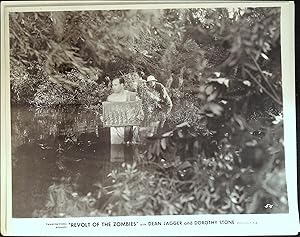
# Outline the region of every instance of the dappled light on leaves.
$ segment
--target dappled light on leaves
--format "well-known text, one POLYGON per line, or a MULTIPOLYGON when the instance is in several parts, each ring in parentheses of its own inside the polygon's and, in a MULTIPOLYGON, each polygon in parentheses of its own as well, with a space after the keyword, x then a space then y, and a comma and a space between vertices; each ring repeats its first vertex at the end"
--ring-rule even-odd
MULTIPOLYGON (((22 110, 13 110, 12 132, 14 139, 13 150, 23 149, 28 145, 41 152, 41 160, 50 163, 53 169, 63 174, 49 184, 44 207, 34 212, 34 217, 66 217, 75 216, 205 214, 280 213, 289 211, 285 179, 281 77, 280 8, 230 8, 193 9, 78 11, 21 13, 15 12, 10 14, 10 69, 11 101, 13 105, 31 106, 31 122, 22 120, 22 110), (78 167, 86 161, 93 161, 97 149, 96 142, 104 137, 101 128, 102 104, 111 92, 110 81, 114 78, 124 78, 125 89, 136 92, 142 102, 145 115, 143 137, 135 154, 135 162, 124 162, 113 167, 104 165, 92 183, 86 184, 85 191, 79 192, 78 176, 70 171, 70 166, 78 167), (172 111, 167 114, 161 111, 160 94, 150 91, 145 82, 148 75, 152 75, 164 85, 173 103, 172 111), (153 121, 162 121, 166 122, 162 128, 148 133, 147 129, 153 121), (273 209, 265 210, 264 205, 271 202, 275 204, 273 209), (69 106, 77 109, 63 110, 69 106), (83 139, 91 135, 91 139, 83 139), (86 150, 90 152, 88 159, 86 150)), ((22 160, 14 156, 13 167, 18 168, 22 160)))

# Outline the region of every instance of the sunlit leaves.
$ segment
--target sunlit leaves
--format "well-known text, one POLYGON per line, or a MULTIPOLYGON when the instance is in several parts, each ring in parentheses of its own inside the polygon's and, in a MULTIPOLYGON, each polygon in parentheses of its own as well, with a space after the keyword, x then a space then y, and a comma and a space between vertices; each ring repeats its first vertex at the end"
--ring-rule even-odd
MULTIPOLYGON (((269 155, 276 157, 275 167, 279 167, 283 156, 282 129, 267 131, 258 119, 257 124, 251 123, 246 113, 253 99, 259 94, 266 94, 280 105, 280 63, 273 60, 280 57, 280 48, 278 44, 280 29, 279 8, 251 8, 247 9, 174 9, 150 11, 144 10, 38 13, 11 13, 11 73, 13 101, 18 102, 23 98, 37 106, 45 106, 69 104, 83 104, 89 107, 95 106, 105 98, 109 91, 94 81, 109 73, 114 76, 122 74, 127 70, 132 71, 144 70, 148 74, 154 74, 169 90, 179 102, 175 105, 174 112, 168 118, 174 129, 152 137, 145 160, 150 164, 154 161, 158 170, 175 169, 167 178, 164 173, 144 171, 135 165, 124 164, 122 172, 111 172, 112 189, 108 193, 102 185, 98 185, 97 199, 106 197, 110 202, 102 208, 101 214, 114 215, 172 214, 217 213, 239 213, 252 212, 251 204, 246 208, 247 196, 253 195, 243 183, 233 184, 233 175, 243 173, 239 165, 255 168, 259 173, 261 159, 254 160, 269 155), (239 96, 229 94, 233 91, 240 92, 239 96), (184 163, 186 159, 196 161, 196 164, 189 162, 184 163), (196 131, 191 132, 189 127, 196 131)), ((257 187, 265 190, 286 203, 284 188, 284 175, 278 168, 277 176, 272 174, 272 169, 266 169, 268 180, 263 184, 262 179, 254 182, 257 187), (279 188, 273 187, 277 183, 279 188)), ((91 195, 80 197, 71 192, 72 198, 95 205, 91 195)), ((275 114, 271 119, 272 126, 282 126, 282 118, 275 114)), ((76 136, 66 136, 66 143, 78 143, 76 136)), ((150 99, 144 101, 145 107, 158 106, 150 99)), ((258 99, 252 107, 256 110, 261 101, 258 99)), ((63 209, 56 212, 57 215, 65 215, 66 211, 63 209)), ((252 199, 253 206, 257 206, 260 200, 252 199)), ((64 189, 58 195, 64 202, 64 189)), ((58 133, 57 127, 53 126, 51 133, 58 133)), ((58 162, 58 168, 64 170, 64 165, 58 162)), ((272 159, 265 159, 263 163, 271 163, 272 159)), ((131 77, 127 76, 126 80, 129 85, 131 77)), ((55 207, 50 201, 49 208, 55 207)))

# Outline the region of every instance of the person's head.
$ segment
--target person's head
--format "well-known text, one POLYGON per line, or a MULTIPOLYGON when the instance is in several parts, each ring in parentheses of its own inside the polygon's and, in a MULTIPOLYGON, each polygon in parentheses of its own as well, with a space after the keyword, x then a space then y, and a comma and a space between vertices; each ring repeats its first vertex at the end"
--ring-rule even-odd
POLYGON ((112 80, 112 89, 114 93, 120 93, 124 88, 124 83, 125 85, 124 78, 116 78, 112 80))
POLYGON ((147 85, 151 87, 154 87, 156 83, 157 79, 152 75, 151 75, 147 77, 147 85))

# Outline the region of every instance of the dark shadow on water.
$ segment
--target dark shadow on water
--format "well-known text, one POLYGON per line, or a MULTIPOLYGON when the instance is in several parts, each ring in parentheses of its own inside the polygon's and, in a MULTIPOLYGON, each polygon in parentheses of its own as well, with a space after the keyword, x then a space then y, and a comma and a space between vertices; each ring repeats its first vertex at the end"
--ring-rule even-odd
POLYGON ((94 184, 98 182, 105 183, 108 175, 113 169, 120 168, 123 162, 131 163, 136 159, 139 152, 137 146, 123 144, 115 145, 110 145, 110 133, 109 128, 102 128, 99 116, 96 112, 87 111, 74 107, 69 107, 62 109, 55 108, 45 109, 28 109, 28 107, 12 107, 12 151, 13 173, 13 216, 18 218, 31 217, 34 210, 44 208, 47 197, 47 191, 50 185, 62 178, 70 177, 74 182, 74 188, 80 195, 85 195, 92 190, 94 184))

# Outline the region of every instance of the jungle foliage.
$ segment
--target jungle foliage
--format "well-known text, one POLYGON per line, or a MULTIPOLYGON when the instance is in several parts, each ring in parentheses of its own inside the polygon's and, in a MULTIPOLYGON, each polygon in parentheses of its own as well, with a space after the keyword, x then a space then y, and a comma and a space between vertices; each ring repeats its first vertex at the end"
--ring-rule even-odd
MULTIPOLYGON (((47 205, 48 210, 35 215, 67 215, 93 215, 124 215, 222 213, 247 213, 266 212, 262 205, 270 200, 284 208, 270 210, 276 212, 287 212, 287 200, 284 167, 284 148, 283 144, 280 33, 280 8, 260 8, 232 9, 219 8, 215 9, 187 9, 98 11, 10 13, 10 35, 11 101, 16 104, 30 104, 37 107, 72 104, 79 104, 95 110, 99 109, 109 92, 105 77, 125 77, 129 90, 140 86, 140 71, 153 75, 165 85, 174 103, 173 111, 167 118, 169 127, 149 140, 148 148, 141 164, 126 165, 122 171, 113 171, 110 177, 115 181, 111 184, 112 194, 100 184, 98 194, 92 193, 78 197, 70 186, 70 180, 66 179, 50 187, 49 198, 53 198, 55 192, 63 195, 75 209, 57 208, 50 199, 47 205), (151 171, 142 168, 150 163, 156 164, 156 168, 151 171)), ((150 98, 144 98, 144 103, 153 104, 150 98)))

